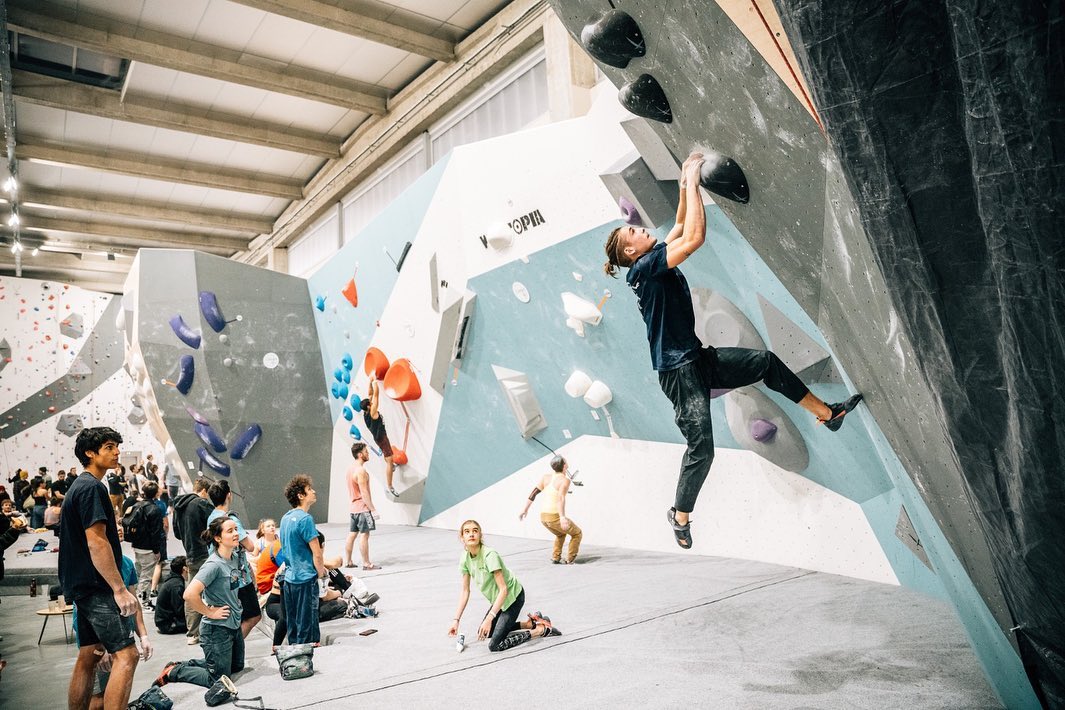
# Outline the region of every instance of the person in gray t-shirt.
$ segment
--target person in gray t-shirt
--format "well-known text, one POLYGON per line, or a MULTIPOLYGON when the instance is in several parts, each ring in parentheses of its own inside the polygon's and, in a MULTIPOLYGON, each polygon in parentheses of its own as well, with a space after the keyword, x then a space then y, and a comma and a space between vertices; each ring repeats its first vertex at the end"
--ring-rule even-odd
POLYGON ((156 681, 160 686, 170 682, 188 682, 209 688, 220 678, 243 670, 245 662, 245 648, 241 628, 241 603, 238 596, 243 570, 243 557, 234 554, 239 542, 236 522, 227 517, 220 517, 212 520, 203 536, 206 542, 216 544, 216 551, 210 555, 186 589, 184 595, 185 604, 203 615, 200 633, 200 644, 206 657, 167 665, 156 681))

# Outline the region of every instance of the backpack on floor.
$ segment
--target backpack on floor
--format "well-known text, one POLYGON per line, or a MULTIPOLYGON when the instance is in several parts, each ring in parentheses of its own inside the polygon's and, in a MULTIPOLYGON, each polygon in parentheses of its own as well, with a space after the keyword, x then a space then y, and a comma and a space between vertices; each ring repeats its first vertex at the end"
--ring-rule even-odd
POLYGON ((314 672, 313 665, 313 654, 314 648, 313 644, 304 644, 288 645, 278 647, 276 654, 281 676, 285 680, 291 680, 304 678, 312 676, 314 672))
POLYGON ((128 710, 172 710, 173 706, 173 701, 162 691, 160 687, 154 686, 146 690, 141 695, 128 705, 128 710))

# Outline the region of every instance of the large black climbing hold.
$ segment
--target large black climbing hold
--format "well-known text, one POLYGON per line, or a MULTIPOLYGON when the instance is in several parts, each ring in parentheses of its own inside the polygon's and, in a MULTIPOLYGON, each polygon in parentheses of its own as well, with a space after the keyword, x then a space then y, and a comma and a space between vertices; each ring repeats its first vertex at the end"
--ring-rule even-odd
POLYGON ((704 160, 700 173, 700 183, 703 188, 717 195, 745 204, 749 202, 750 196, 749 188, 746 177, 739 165, 731 158, 716 152, 711 151, 704 154, 704 160))
POLYGON ((648 74, 643 74, 634 80, 624 85, 619 91, 619 101, 628 110, 637 116, 665 123, 671 123, 673 118, 669 102, 661 86, 654 77, 648 74))
POLYGON ((646 46, 638 25, 630 15, 621 10, 613 9, 591 20, 581 31, 581 44, 592 57, 607 65, 619 68, 626 68, 632 58, 646 56, 646 46))

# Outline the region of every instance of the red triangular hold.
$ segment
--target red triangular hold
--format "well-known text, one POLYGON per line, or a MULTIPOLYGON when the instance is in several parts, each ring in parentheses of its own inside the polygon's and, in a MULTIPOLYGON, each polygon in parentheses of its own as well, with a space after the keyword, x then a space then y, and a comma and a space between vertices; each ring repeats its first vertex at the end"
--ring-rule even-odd
POLYGON ((358 297, 357 290, 354 278, 352 278, 341 292, 354 308, 358 306, 358 297))

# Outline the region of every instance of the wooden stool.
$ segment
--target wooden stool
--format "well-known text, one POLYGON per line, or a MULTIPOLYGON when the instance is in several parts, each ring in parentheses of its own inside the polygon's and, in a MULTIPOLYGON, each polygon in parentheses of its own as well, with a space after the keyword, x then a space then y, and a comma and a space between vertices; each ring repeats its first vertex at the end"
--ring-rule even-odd
POLYGON ((44 619, 38 641, 39 646, 43 638, 43 634, 47 625, 49 618, 53 616, 61 616, 63 620, 64 630, 64 637, 67 644, 71 643, 70 634, 67 633, 66 617, 72 615, 73 611, 73 605, 67 605, 60 609, 51 607, 37 610, 36 614, 44 617, 44 619))

